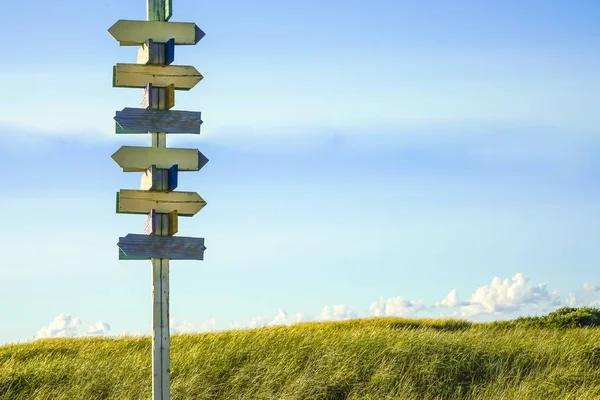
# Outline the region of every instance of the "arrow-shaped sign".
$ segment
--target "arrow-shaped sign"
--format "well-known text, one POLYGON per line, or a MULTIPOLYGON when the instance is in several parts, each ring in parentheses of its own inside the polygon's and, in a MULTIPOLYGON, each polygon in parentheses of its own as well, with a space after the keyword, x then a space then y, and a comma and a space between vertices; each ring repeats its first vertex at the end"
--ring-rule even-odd
POLYGON ((177 163, 179 171, 198 171, 209 161, 201 152, 196 149, 178 148, 135 147, 133 146, 123 146, 110 157, 123 169, 123 172, 141 172, 145 171, 153 165, 160 169, 166 169, 172 166, 177 163))
POLYGON ((192 216, 198 213, 207 203, 195 192, 164 192, 123 189, 117 192, 116 205, 116 212, 127 214, 148 214, 153 208, 158 213, 169 213, 176 210, 179 216, 192 216))
POLYGON ((149 82, 155 87, 166 87, 173 83, 175 90, 188 90, 194 87, 204 77, 192 66, 155 65, 133 64, 128 64, 118 63, 113 68, 113 87, 140 88, 145 88, 149 82))
POLYGON ((121 46, 135 46, 140 45, 151 39, 156 42, 166 42, 173 37, 176 45, 195 45, 206 35, 195 23, 179 22, 145 21, 129 20, 119 20, 107 30, 119 42, 121 46))
POLYGON ((202 121, 200 112, 170 110, 145 109, 141 108, 125 108, 121 111, 118 111, 114 118, 120 128, 126 132, 131 131, 137 131, 175 133, 184 133, 199 134, 202 121))
POLYGON ((132 257, 137 258, 141 257, 160 258, 165 258, 175 260, 203 260, 203 256, 206 249, 204 245, 204 238, 181 237, 171 236, 162 236, 135 234, 129 234, 124 237, 120 237, 117 245, 126 257, 132 257))

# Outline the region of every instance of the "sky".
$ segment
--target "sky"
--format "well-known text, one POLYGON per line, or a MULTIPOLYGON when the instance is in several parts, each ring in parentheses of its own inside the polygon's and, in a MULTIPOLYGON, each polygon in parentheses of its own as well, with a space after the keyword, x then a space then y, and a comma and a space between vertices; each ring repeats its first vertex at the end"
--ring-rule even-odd
MULTIPOLYGON (((174 65, 194 65, 205 78, 192 90, 176 92, 174 109, 202 112, 201 135, 169 135, 168 146, 198 148, 210 161, 201 171, 180 173, 178 190, 199 192, 208 205, 192 218, 180 217, 179 235, 206 238, 204 261, 171 261, 170 319, 172 333, 217 330, 311 321, 384 316, 461 318, 481 322, 547 313, 563 306, 600 306, 600 202, 600 112, 600 26, 597 22, 600 6, 596 1, 336 1, 212 1, 174 0, 172 21, 194 22, 207 34, 196 46, 177 46, 174 65)), ((141 89, 112 88, 112 65, 136 62, 137 47, 122 47, 106 32, 118 19, 145 19, 144 0, 89 2, 66 0, 56 3, 34 0, 6 3, 0 33, 6 38, 0 71, 6 96, 0 96, 0 164, 5 172, 0 194, 5 229, 0 234, 0 302, 7 305, 0 327, 0 344, 61 336, 151 334, 151 270, 149 261, 119 261, 116 242, 128 233, 143 233, 144 216, 115 214, 115 191, 139 188, 140 173, 123 173, 110 157, 121 145, 149 146, 148 135, 115 135, 113 113, 126 107, 139 107, 141 89)))

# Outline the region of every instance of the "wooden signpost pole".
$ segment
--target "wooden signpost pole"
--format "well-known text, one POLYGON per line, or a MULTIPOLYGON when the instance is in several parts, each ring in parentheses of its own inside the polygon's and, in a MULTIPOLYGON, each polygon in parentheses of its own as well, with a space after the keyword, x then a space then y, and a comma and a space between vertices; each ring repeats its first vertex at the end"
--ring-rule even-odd
MULTIPOLYGON (((170 359, 169 304, 169 258, 152 258, 152 313, 152 400, 170 400, 170 359)), ((165 14, 166 0, 147 0, 147 21, 165 21, 169 18, 165 14)), ((165 44, 148 42, 145 49, 141 47, 140 52, 146 50, 148 54, 148 64, 164 64, 165 44)), ((150 104, 151 109, 165 109, 165 88, 161 87, 157 88, 148 87, 148 95, 158 99, 150 104)), ((169 214, 158 214, 156 235, 169 235, 163 227, 169 227, 169 214)), ((166 133, 158 132, 152 132, 152 148, 166 148, 166 133)), ((167 191, 167 184, 165 175, 161 169, 156 180, 157 186, 156 190, 167 191)))
POLYGON ((117 194, 116 212, 120 213, 147 214, 145 235, 129 234, 119 240, 119 260, 151 260, 152 266, 152 400, 170 400, 169 271, 169 260, 202 260, 205 249, 204 238, 176 237, 179 216, 193 216, 207 203, 195 192, 173 192, 177 186, 179 171, 198 171, 209 161, 197 149, 167 149, 166 135, 177 133, 199 133, 201 121, 199 112, 179 111, 169 111, 174 105, 174 90, 191 90, 203 77, 193 66, 173 66, 175 45, 195 45, 205 34, 193 23, 169 23, 172 11, 172 0, 147 0, 147 21, 120 20, 109 29, 109 33, 123 46, 142 45, 138 52, 137 64, 117 64, 113 69, 113 87, 145 88, 141 108, 126 108, 115 114, 116 133, 123 134, 149 133, 152 140, 151 147, 122 146, 112 157, 126 172, 144 172, 139 190, 120 190, 117 194))

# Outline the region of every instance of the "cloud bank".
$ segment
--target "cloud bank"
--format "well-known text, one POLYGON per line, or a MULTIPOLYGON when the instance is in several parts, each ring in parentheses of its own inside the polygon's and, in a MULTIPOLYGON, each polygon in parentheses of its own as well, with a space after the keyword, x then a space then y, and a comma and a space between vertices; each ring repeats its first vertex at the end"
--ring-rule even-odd
POLYGON ((71 316, 70 314, 61 313, 52 320, 49 325, 43 327, 38 330, 34 337, 35 339, 48 338, 56 338, 67 337, 71 338, 75 337, 90 336, 107 335, 110 331, 110 326, 108 323, 101 321, 96 322, 94 325, 91 325, 86 328, 80 318, 71 316))
MULTIPOLYGON (((551 291, 545 283, 532 284, 523 273, 517 273, 509 279, 493 278, 490 283, 479 287, 465 300, 461 300, 456 289, 451 289, 445 297, 437 303, 429 305, 420 300, 410 300, 399 296, 388 298, 381 297, 370 304, 368 315, 362 316, 381 317, 418 317, 425 313, 430 317, 452 316, 468 319, 477 317, 490 316, 497 318, 511 314, 524 314, 532 311, 547 312, 560 306, 579 307, 583 306, 600 307, 600 284, 584 283, 578 293, 572 292, 563 297, 556 291, 551 291)), ((288 326, 299 322, 318 321, 340 321, 362 317, 345 304, 325 305, 315 317, 310 317, 300 312, 292 314, 283 309, 278 309, 275 315, 254 317, 246 324, 236 322, 228 324, 230 329, 255 328, 284 325, 288 326)), ((110 324, 101 321, 86 327, 79 318, 63 313, 54 318, 50 324, 39 329, 34 339, 45 338, 93 336, 110 334, 110 324)), ((219 330, 217 318, 213 318, 199 323, 187 320, 170 319, 170 330, 172 334, 185 333, 211 332, 219 330)))

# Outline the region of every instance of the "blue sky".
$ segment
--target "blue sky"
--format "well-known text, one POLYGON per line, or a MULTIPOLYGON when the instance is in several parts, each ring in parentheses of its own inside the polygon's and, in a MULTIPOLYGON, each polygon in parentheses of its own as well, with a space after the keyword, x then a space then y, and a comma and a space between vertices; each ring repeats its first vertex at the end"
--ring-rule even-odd
MULTIPOLYGON (((549 311, 561 305, 600 304, 598 266, 600 151, 600 75, 600 28, 596 22, 600 6, 592 1, 403 2, 399 1, 257 2, 174 0, 173 21, 194 22, 207 34, 196 46, 177 46, 174 64, 194 66, 206 77, 190 92, 176 92, 176 109, 203 112, 202 134, 168 138, 172 147, 198 147, 211 161, 198 173, 181 173, 179 190, 197 192, 209 203, 195 218, 180 218, 180 235, 207 238, 204 262, 171 262, 171 315, 175 332, 378 315, 443 316, 488 320, 549 311)), ((124 174, 109 157, 122 145, 149 145, 146 135, 114 135, 114 111, 139 105, 141 90, 111 87, 112 64, 135 61, 136 47, 121 47, 106 31, 118 19, 145 19, 145 1, 108 1, 101 4, 68 0, 59 3, 10 1, 0 33, 20 38, 4 44, 10 61, 0 65, 6 95, 0 99, 0 158, 6 172, 0 195, 6 228, 0 236, 5 261, 0 265, 0 301, 11 304, 0 327, 0 343, 50 336, 105 332, 150 334, 150 263, 117 261, 118 236, 143 232, 144 217, 114 214, 115 191, 138 188, 140 174, 124 174)))

